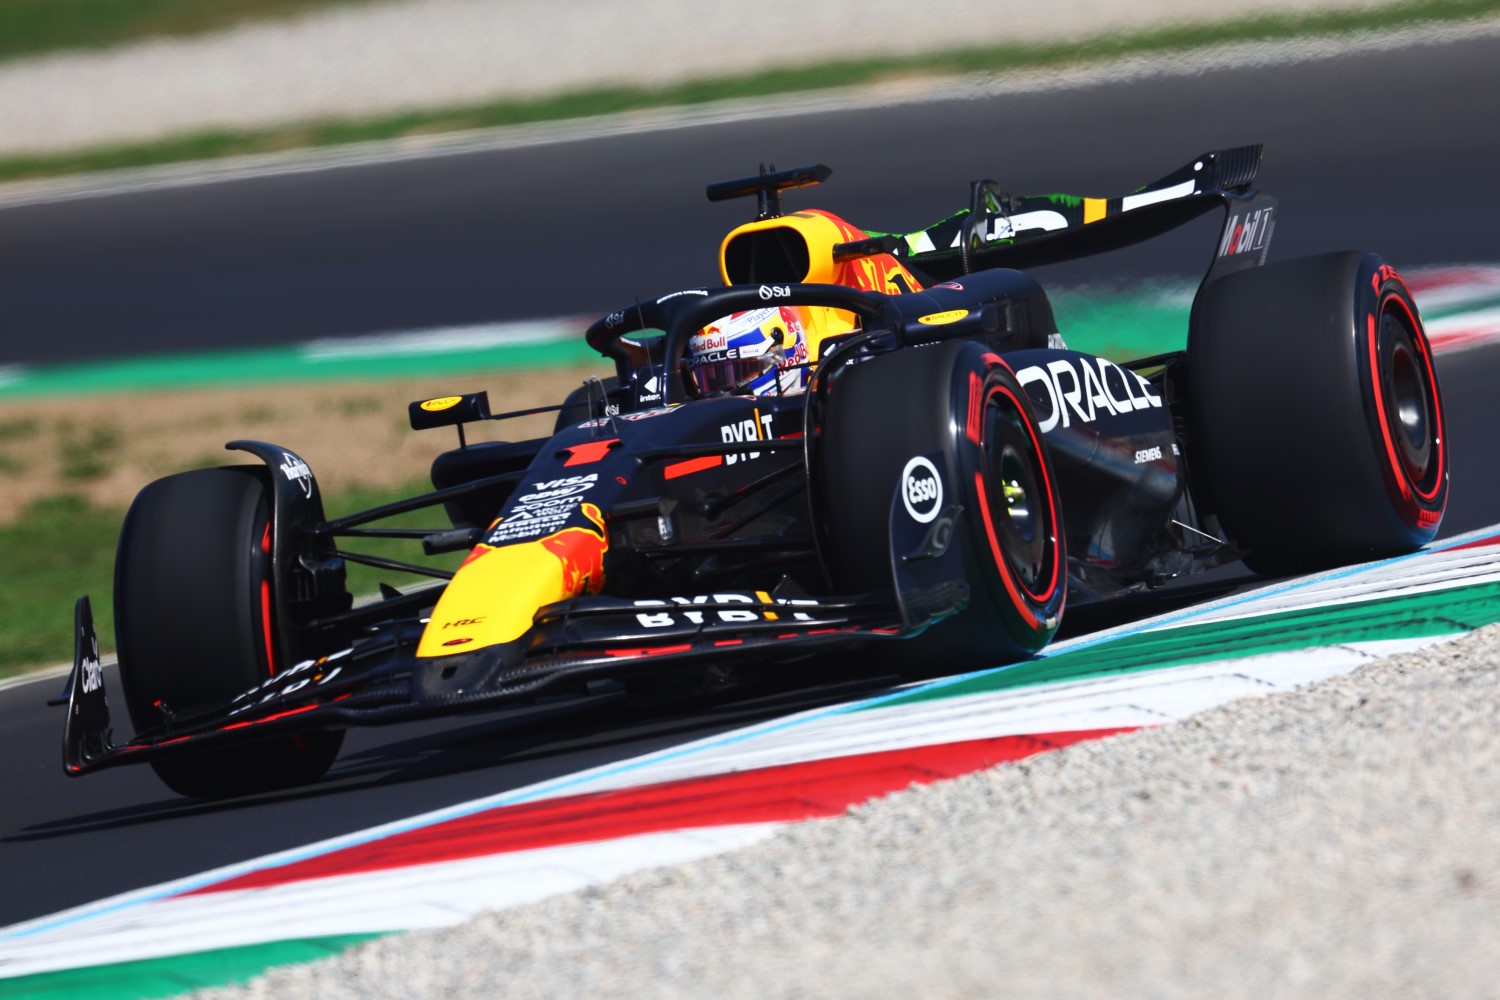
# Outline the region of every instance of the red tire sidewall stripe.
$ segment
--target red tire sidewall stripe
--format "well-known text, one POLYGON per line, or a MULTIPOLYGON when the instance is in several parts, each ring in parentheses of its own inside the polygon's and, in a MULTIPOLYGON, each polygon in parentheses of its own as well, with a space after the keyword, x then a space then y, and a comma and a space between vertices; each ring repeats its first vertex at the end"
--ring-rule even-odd
POLYGON ((1437 469, 1434 475, 1431 492, 1424 493, 1412 486, 1418 497, 1429 502, 1435 500, 1440 493, 1447 474, 1446 465, 1446 448, 1445 431, 1438 385, 1429 345, 1419 322, 1404 297, 1394 294, 1389 300, 1400 306, 1408 319, 1414 345, 1420 354, 1431 390, 1430 395, 1434 418, 1433 439, 1437 447, 1437 469))
MULTIPOLYGON (((1028 419, 1024 421, 1042 475, 1044 488, 1048 503, 1048 530, 1051 537, 1051 551, 1052 573, 1044 592, 1038 595, 1019 583, 1003 555, 995 532, 990 505, 984 485, 982 469, 975 472, 975 485, 992 557, 1000 572, 1002 581, 1014 606, 1025 614, 1036 617, 1033 604, 1046 605, 1057 591, 1062 562, 1057 557, 1057 523, 1055 500, 1049 473, 1033 422, 1028 419)), ((1013 392, 1006 385, 993 385, 983 400, 980 409, 987 407, 991 397, 997 394, 1005 395, 1022 415, 1028 412, 1013 392)), ((1001 364, 1009 372, 1009 366, 1001 364)))
POLYGON ((260 580, 260 600, 261 622, 265 651, 265 658, 270 675, 274 676, 276 672, 276 661, 273 634, 273 613, 271 596, 270 571, 270 559, 272 550, 271 537, 271 525, 268 519, 261 542, 261 549, 265 557, 266 575, 260 580))
POLYGON ((1415 317, 1400 295, 1386 293, 1378 300, 1375 312, 1367 314, 1367 346, 1374 399, 1387 461, 1403 500, 1409 505, 1419 507, 1436 499, 1442 490, 1446 474, 1446 443, 1444 439, 1442 414, 1430 352, 1415 317), (1391 302, 1399 305, 1409 320, 1413 343, 1421 356, 1427 376, 1434 419, 1432 433, 1437 452, 1437 468, 1431 491, 1423 493, 1412 481, 1397 453, 1390 429, 1386 402, 1380 380, 1377 316, 1381 316, 1391 302))

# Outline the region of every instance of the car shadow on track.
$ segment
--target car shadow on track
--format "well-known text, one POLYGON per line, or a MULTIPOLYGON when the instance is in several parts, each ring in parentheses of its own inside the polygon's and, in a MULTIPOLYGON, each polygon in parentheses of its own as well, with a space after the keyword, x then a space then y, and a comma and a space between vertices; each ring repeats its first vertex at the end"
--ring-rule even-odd
POLYGON ((1181 610, 1187 607, 1275 583, 1275 579, 1254 575, 1236 564, 1214 572, 1211 578, 1170 585, 1157 590, 1125 595, 1095 604, 1068 608, 1054 641, 1076 638, 1181 610))
POLYGON ((888 690, 896 679, 845 677, 824 670, 815 684, 807 679, 771 676, 750 681, 730 691, 660 699, 648 704, 617 702, 557 722, 534 721, 521 726, 499 726, 492 720, 454 730, 449 726, 438 739, 425 735, 344 755, 330 780, 358 780, 378 785, 394 785, 502 765, 516 766, 589 757, 600 763, 619 761, 799 712, 820 708, 888 690))
MULTIPOLYGON (((861 664, 823 659, 728 680, 714 692, 667 692, 650 699, 599 698, 585 704, 530 707, 474 715, 456 727, 453 717, 352 731, 343 754, 323 781, 295 789, 214 801, 179 798, 161 789, 162 798, 35 823, 0 839, 0 844, 37 841, 216 814, 282 808, 291 804, 364 795, 421 783, 437 783, 481 772, 493 772, 476 792, 472 784, 450 785, 414 807, 413 811, 522 787, 797 713, 882 694, 904 682, 895 676, 861 677, 861 664)), ((1240 571, 1217 578, 1067 610, 1058 639, 1085 635, 1272 582, 1240 571)))
MULTIPOLYGON (((237 811, 279 810, 297 803, 356 795, 490 770, 496 779, 485 781, 483 794, 492 794, 709 737, 742 727, 888 690, 896 679, 848 677, 849 670, 822 670, 815 685, 805 677, 769 676, 727 691, 631 706, 620 700, 566 713, 542 710, 492 713, 455 729, 452 718, 353 732, 350 745, 324 780, 300 788, 214 801, 174 797, 162 788, 164 798, 35 823, 1 839, 0 843, 24 843, 237 811)), ((458 793, 455 800, 475 797, 458 793)))

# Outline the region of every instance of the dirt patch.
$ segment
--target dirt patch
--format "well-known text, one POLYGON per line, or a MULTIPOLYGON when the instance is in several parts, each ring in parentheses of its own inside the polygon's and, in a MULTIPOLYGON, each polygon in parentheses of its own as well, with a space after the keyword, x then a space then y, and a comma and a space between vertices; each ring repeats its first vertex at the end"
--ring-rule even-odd
MULTIPOLYGON (((608 374, 601 367, 518 373, 484 372, 462 377, 421 378, 297 386, 239 387, 0 403, 0 523, 13 522, 34 499, 74 493, 101 505, 125 507, 147 481, 186 469, 250 462, 250 456, 224 450, 225 442, 239 437, 283 444, 307 459, 326 494, 335 496, 351 487, 394 487, 425 476, 433 458, 456 444, 456 433, 448 428, 412 432, 406 415, 409 401, 460 392, 487 390, 494 413, 557 403, 589 374, 608 374)), ((469 440, 517 440, 550 434, 556 414, 546 414, 469 427, 469 440)))

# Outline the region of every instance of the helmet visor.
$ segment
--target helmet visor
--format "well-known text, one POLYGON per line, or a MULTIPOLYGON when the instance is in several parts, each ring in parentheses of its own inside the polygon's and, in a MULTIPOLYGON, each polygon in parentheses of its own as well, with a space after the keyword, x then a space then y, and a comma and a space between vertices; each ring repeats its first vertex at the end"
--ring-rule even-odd
POLYGON ((770 352, 757 357, 745 358, 723 356, 731 352, 723 352, 704 356, 693 361, 687 373, 696 394, 701 397, 744 390, 747 385, 768 368, 776 366, 776 356, 770 352))

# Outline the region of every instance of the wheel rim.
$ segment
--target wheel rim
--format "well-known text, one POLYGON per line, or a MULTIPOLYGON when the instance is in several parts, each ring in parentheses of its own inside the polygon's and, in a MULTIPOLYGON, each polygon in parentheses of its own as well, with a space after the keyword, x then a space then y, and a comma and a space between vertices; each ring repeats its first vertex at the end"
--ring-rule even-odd
POLYGON ((999 547, 1008 568, 1020 584, 1035 597, 1039 587, 1046 587, 1051 575, 1051 543, 1054 533, 1040 466, 1040 457, 1036 452, 1022 415, 1009 405, 1003 396, 991 393, 986 403, 985 426, 984 477, 990 495, 1002 499, 1004 511, 993 518, 1001 543, 999 547))
POLYGON ((1411 334, 1402 320, 1388 308, 1382 313, 1380 339, 1383 354, 1382 379, 1389 405, 1386 411, 1386 419, 1404 471, 1411 482, 1421 484, 1427 477, 1433 454, 1432 420, 1430 394, 1411 334))
POLYGON ((1397 295, 1387 295, 1381 302, 1378 321, 1373 314, 1369 319, 1369 357, 1378 397, 1377 408, 1391 475, 1396 476, 1395 489, 1410 502, 1418 525, 1433 525, 1440 514, 1447 473, 1442 417, 1431 355, 1409 300, 1397 295))

